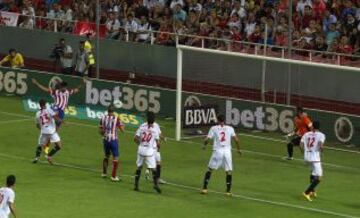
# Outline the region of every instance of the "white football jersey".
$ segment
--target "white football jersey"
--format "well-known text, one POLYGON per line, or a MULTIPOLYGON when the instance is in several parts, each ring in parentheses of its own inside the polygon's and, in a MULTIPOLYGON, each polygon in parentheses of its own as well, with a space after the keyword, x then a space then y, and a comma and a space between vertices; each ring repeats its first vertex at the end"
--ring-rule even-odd
POLYGON ((325 136, 322 132, 318 131, 309 131, 311 132, 307 132, 302 138, 301 141, 304 145, 304 159, 305 161, 314 162, 320 162, 321 160, 321 151, 320 144, 324 144, 325 142, 325 136))
MULTIPOLYGON (((161 130, 160 127, 158 123, 154 122, 153 124, 153 128, 158 132, 159 138, 161 134, 161 130)), ((157 145, 158 144, 154 143, 154 147, 157 151, 157 145)))
POLYGON ((155 149, 157 146, 157 142, 160 138, 158 130, 154 125, 150 125, 150 126, 146 123, 145 123, 140 126, 136 132, 136 136, 140 138, 140 143, 138 149, 138 154, 142 155, 143 156, 150 156, 154 155, 155 149))
POLYGON ((231 143, 232 137, 236 136, 235 132, 233 127, 226 125, 216 125, 212 127, 211 127, 206 138, 213 139, 213 150, 223 149, 224 148, 232 150, 230 149, 232 148, 231 143))
POLYGON ((36 121, 40 126, 42 135, 43 134, 54 134, 56 131, 56 126, 54 117, 56 114, 52 109, 48 108, 44 109, 40 109, 36 114, 36 121))
POLYGON ((15 195, 14 191, 11 188, 5 187, 1 188, 0 189, 0 216, 2 215, 9 216, 10 212, 11 212, 9 206, 10 203, 14 203, 15 199, 15 195))

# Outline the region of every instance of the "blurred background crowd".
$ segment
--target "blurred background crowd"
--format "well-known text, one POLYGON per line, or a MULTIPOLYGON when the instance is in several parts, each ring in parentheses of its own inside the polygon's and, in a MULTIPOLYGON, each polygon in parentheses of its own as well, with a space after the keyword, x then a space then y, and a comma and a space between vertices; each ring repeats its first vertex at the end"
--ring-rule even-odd
MULTIPOLYGON (((175 36, 170 33, 207 37, 254 43, 273 45, 287 47, 290 40, 293 48, 351 54, 358 54, 360 46, 360 0, 294 0, 291 8, 289 0, 100 0, 100 20, 102 37, 115 40, 125 40, 141 42, 151 42, 163 45, 175 45, 175 36), (148 31, 159 31, 151 35, 148 31), (291 26, 289 26, 289 16, 291 16, 291 26)), ((17 26, 30 29, 35 28, 61 32, 82 34, 79 30, 79 24, 93 25, 96 21, 96 0, 0 0, 0 10, 21 14, 17 26), (52 19, 58 19, 57 23, 52 19)), ((178 37, 179 41, 187 45, 200 46, 219 49, 227 44, 218 40, 209 40, 201 41, 199 37, 178 37)), ((233 50, 243 49, 243 43, 234 46, 233 50)))

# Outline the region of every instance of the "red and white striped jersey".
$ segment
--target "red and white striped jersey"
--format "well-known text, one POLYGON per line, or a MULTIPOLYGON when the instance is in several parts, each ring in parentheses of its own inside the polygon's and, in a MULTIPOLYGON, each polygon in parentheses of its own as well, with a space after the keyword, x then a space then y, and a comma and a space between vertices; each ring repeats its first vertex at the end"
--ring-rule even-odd
POLYGON ((68 105, 69 97, 70 95, 74 94, 74 90, 72 89, 71 89, 63 92, 59 90, 51 90, 51 92, 50 93, 54 100, 54 106, 55 106, 60 109, 65 110, 65 109, 68 105))
POLYGON ((117 116, 111 115, 104 115, 100 120, 100 127, 104 132, 104 139, 108 141, 117 140, 118 138, 118 129, 119 127, 124 125, 117 116))

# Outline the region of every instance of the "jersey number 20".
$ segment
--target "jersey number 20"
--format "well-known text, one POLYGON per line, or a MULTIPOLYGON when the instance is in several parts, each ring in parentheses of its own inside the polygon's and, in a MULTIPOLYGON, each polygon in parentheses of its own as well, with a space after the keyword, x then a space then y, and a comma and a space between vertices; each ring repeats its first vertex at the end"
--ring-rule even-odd
POLYGON ((143 132, 141 140, 143 142, 150 142, 152 138, 152 134, 150 133, 143 132))

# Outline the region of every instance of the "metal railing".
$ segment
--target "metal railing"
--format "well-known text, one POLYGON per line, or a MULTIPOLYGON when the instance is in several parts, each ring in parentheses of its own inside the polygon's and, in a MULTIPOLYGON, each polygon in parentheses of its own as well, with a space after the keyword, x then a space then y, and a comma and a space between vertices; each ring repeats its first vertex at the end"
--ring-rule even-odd
MULTIPOLYGON (((175 46, 177 43, 186 45, 227 51, 245 53, 263 56, 282 58, 288 58, 305 61, 316 62, 339 65, 360 67, 360 55, 349 54, 324 51, 302 49, 291 47, 291 51, 289 54, 289 47, 249 42, 245 41, 239 41, 228 39, 188 34, 182 34, 171 32, 150 30, 152 31, 132 32, 125 26, 120 27, 118 35, 112 40, 119 40, 129 42, 137 42, 139 41, 137 37, 141 34, 147 34, 147 40, 142 40, 141 43, 147 43, 152 45, 157 44, 171 46, 175 46), (168 43, 161 43, 157 40, 160 35, 165 35, 168 39, 168 43)), ((17 26, 21 28, 20 24, 26 21, 26 17, 33 20, 33 27, 24 26, 28 29, 35 29, 54 32, 59 32, 71 34, 82 35, 86 34, 88 32, 78 33, 77 28, 78 21, 64 19, 43 17, 39 16, 32 16, 20 15, 20 21, 17 26)), ((100 38, 107 39, 113 39, 106 34, 100 38)), ((96 28, 91 30, 92 34, 96 35, 96 28)), ((89 26, 97 26, 93 23, 88 22, 89 26)), ((104 24, 101 25, 105 28, 104 24)))

